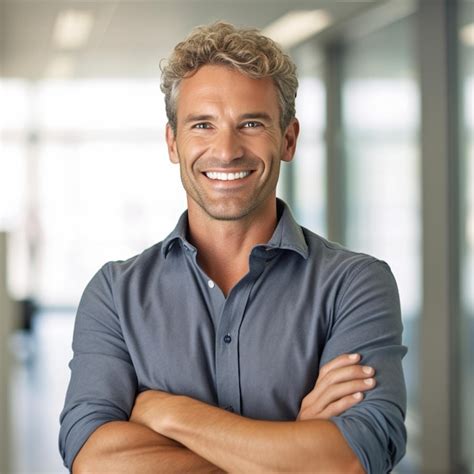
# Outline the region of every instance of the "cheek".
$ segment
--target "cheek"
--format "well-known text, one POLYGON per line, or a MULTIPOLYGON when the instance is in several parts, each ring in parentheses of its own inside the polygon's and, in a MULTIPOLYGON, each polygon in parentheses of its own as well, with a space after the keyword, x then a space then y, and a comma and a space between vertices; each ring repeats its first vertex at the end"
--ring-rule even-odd
POLYGON ((179 143, 179 154, 182 159, 183 157, 186 164, 186 166, 191 166, 193 162, 197 160, 201 156, 206 153, 209 148, 209 143, 202 139, 189 139, 183 140, 179 143))
POLYGON ((281 156, 281 151, 283 147, 282 141, 279 137, 272 133, 265 133, 257 137, 254 137, 253 140, 249 140, 248 144, 248 148, 253 151, 260 156, 265 157, 265 159, 269 159, 274 157, 276 155, 281 156))

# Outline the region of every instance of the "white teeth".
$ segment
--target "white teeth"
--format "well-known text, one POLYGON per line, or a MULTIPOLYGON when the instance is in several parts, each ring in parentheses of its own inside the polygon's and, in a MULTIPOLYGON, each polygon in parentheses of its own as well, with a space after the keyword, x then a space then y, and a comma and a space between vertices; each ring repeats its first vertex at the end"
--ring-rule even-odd
POLYGON ((244 178, 250 174, 250 171, 245 171, 243 172, 231 173, 211 172, 207 172, 205 173, 208 178, 215 180, 224 180, 222 181, 240 179, 244 178))

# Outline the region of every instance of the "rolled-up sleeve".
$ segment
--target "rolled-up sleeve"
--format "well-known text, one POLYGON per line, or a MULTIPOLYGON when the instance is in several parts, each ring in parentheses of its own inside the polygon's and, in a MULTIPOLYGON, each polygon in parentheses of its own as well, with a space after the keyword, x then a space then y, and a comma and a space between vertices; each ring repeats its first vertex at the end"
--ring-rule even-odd
POLYGON ((349 275, 346 285, 341 290, 333 317, 332 330, 322 355, 321 366, 341 353, 358 352, 362 357, 362 363, 375 369, 377 386, 365 393, 363 400, 339 416, 332 418, 359 459, 366 472, 379 474, 391 471, 404 455, 406 444, 406 431, 404 423, 406 408, 406 391, 402 365, 402 359, 406 353, 406 347, 402 345, 402 327, 399 297, 396 282, 388 265, 384 262, 377 260, 366 262, 349 275))
POLYGON ((92 279, 83 293, 76 316, 73 339, 73 357, 70 363, 71 376, 64 407, 60 417, 59 449, 66 467, 70 469, 76 455, 92 433, 101 425, 107 422, 118 420, 128 420, 135 399, 137 388, 136 374, 123 337, 119 318, 115 309, 113 293, 108 272, 109 264, 106 264, 92 279))

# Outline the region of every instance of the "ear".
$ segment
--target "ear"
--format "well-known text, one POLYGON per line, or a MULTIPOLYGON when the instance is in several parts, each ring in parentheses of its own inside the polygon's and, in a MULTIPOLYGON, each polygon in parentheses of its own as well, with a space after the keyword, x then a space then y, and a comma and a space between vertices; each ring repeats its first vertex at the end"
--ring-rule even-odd
POLYGON ((295 118, 293 118, 284 133, 283 151, 281 159, 283 161, 290 162, 293 158, 295 153, 298 135, 299 135, 299 129, 300 129, 298 120, 295 118))
POLYGON ((177 151, 176 138, 172 128, 169 123, 167 123, 166 128, 166 141, 168 150, 169 158, 171 162, 176 164, 179 163, 179 156, 177 151))

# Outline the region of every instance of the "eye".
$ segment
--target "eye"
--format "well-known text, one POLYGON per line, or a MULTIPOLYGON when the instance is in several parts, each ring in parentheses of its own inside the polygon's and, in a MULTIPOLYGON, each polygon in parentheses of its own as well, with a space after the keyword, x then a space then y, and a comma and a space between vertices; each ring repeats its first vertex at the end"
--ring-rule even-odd
POLYGON ((200 122, 202 123, 198 123, 194 124, 192 128, 197 129, 207 129, 211 128, 211 126, 210 124, 205 122, 200 122))
POLYGON ((243 128, 257 128, 262 126, 262 124, 260 122, 256 121, 248 121, 243 124, 243 128))

